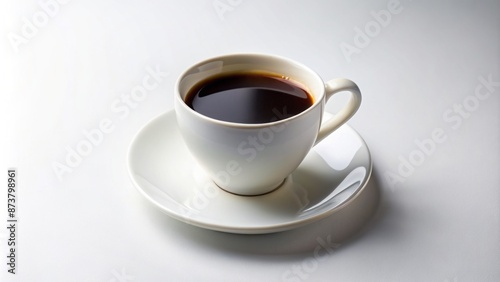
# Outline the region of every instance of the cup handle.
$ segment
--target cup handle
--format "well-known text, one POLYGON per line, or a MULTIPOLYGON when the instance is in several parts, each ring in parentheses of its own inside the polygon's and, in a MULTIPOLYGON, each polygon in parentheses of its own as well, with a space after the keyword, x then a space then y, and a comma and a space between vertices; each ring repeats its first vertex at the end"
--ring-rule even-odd
POLYGON ((339 78, 337 79, 333 79, 329 81, 325 84, 325 103, 335 94, 344 91, 350 92, 351 96, 345 107, 328 121, 321 125, 320 129, 315 142, 315 145, 337 129, 354 115, 359 108, 362 100, 360 91, 358 87, 355 83, 347 79, 339 78))

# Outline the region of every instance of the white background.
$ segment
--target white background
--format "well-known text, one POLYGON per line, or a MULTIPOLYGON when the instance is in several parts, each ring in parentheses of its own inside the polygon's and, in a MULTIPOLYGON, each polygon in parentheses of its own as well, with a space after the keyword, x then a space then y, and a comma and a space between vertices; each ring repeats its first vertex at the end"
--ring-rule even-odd
MULTIPOLYGON (((500 57, 500 1, 256 1, 242 0, 158 1, 40 1, 2 1, 0 19, 1 168, 4 172, 0 200, 0 223, 1 281, 412 281, 500 281, 500 57), (142 198, 132 185, 126 170, 127 148, 138 130, 154 117, 173 108, 173 89, 176 78, 188 66, 208 57, 235 52, 264 52, 288 57, 314 68, 323 78, 346 77, 355 81, 363 92, 363 103, 358 113, 348 122, 365 138, 374 159, 374 174, 369 186, 356 202, 326 219, 300 229, 274 234, 253 236, 219 233, 190 226, 163 215, 142 198), (17 213, 17 275, 7 274, 7 168, 18 168, 17 213), (58 174, 53 167, 56 162, 65 166, 67 154, 86 138, 83 133, 97 128, 105 120, 114 128, 76 166, 58 174), (163 72, 156 87, 134 104, 119 112, 115 107, 127 105, 122 101, 148 74, 148 67, 163 72), (314 253, 327 240, 336 248, 320 249, 321 258, 314 253), (484 87, 482 80, 494 81, 484 87)), ((332 113, 341 106, 343 98, 326 106, 332 113)))

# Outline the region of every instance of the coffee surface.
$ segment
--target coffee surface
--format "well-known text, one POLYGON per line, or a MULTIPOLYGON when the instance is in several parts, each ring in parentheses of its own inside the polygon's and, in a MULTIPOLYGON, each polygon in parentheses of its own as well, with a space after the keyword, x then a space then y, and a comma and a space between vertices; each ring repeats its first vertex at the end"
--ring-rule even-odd
POLYGON ((313 103, 313 98, 308 92, 299 86, 299 84, 282 77, 265 74, 251 73, 242 73, 210 78, 199 83, 190 89, 186 96, 185 102, 190 107, 197 112, 209 117, 220 120, 229 122, 253 124, 270 122, 280 120, 297 114, 309 108, 313 103))

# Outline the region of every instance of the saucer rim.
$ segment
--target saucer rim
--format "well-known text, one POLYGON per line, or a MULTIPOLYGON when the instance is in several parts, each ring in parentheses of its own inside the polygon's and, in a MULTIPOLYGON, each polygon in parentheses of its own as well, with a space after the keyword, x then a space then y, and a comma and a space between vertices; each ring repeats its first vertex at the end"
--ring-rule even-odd
MULTIPOLYGON (((238 234, 267 234, 281 232, 302 227, 311 223, 319 221, 328 217, 337 212, 356 199, 365 189, 371 177, 373 170, 373 161, 370 150, 365 141, 357 131, 346 123, 342 125, 353 131, 360 140, 366 149, 368 160, 368 171, 360 188, 340 204, 331 209, 319 213, 311 217, 282 223, 255 227, 250 227, 232 226, 210 223, 183 216, 158 202, 141 187, 134 178, 132 168, 132 149, 143 131, 150 126, 156 121, 161 118, 168 115, 175 115, 175 110, 172 109, 159 114, 152 118, 143 126, 137 131, 129 145, 127 151, 127 172, 136 190, 147 200, 168 216, 190 225, 205 229, 222 232, 238 234)), ((222 189, 220 190, 224 193, 230 193, 222 189)), ((248 196, 235 195, 243 198, 248 196)), ((273 194, 279 187, 271 192, 273 194)), ((326 111, 325 114, 333 115, 326 111)))

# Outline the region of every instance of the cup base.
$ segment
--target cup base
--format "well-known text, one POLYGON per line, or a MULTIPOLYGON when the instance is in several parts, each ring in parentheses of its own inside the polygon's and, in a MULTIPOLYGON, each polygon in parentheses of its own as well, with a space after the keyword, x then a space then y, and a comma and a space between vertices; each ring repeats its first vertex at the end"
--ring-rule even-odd
POLYGON ((253 197, 262 196, 274 192, 282 187, 285 183, 288 178, 287 176, 286 178, 281 181, 277 186, 273 186, 270 190, 263 193, 255 194, 241 194, 230 191, 220 186, 215 182, 212 180, 213 183, 219 188, 225 192, 238 196, 249 197, 253 197))

